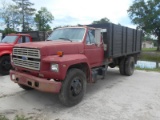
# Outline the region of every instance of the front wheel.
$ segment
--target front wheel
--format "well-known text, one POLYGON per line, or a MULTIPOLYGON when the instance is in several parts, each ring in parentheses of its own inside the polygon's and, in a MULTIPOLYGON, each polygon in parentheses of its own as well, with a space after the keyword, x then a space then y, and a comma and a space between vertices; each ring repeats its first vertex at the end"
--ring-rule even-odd
POLYGON ((61 90, 59 94, 59 99, 63 105, 64 104, 66 106, 70 107, 75 105, 79 103, 82 100, 86 90, 86 78, 85 74, 81 70, 74 68, 72 69, 70 69, 67 73, 65 80, 63 81, 61 90))
POLYGON ((8 56, 2 56, 0 59, 0 74, 5 75, 9 74, 9 70, 12 68, 10 61, 10 57, 8 56))

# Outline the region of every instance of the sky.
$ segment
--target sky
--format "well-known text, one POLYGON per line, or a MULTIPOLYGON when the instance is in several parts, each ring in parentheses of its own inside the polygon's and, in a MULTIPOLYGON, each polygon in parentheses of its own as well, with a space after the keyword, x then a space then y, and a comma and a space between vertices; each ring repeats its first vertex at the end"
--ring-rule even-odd
MULTIPOLYGON (((54 20, 51 25, 51 27, 54 27, 66 25, 72 25, 83 24, 81 25, 90 24, 95 20, 99 20, 102 18, 106 17, 112 22, 116 24, 120 23, 120 24, 128 27, 135 28, 136 26, 132 24, 130 19, 128 16, 127 11, 133 0, 122 0, 124 1, 118 0, 28 0, 34 4, 33 8, 34 7, 38 10, 42 7, 46 7, 52 14, 54 16, 54 20)), ((6 0, 7 2, 12 0, 6 0)))

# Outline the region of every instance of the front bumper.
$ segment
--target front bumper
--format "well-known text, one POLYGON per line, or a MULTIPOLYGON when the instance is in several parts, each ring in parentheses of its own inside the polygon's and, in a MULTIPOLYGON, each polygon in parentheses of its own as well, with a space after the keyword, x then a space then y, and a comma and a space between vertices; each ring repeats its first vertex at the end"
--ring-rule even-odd
POLYGON ((47 80, 43 78, 36 77, 28 74, 19 72, 12 70, 10 70, 10 76, 11 80, 15 82, 16 83, 25 85, 38 90, 40 91, 47 92, 55 93, 59 93, 61 88, 62 84, 61 82, 51 81, 47 80))

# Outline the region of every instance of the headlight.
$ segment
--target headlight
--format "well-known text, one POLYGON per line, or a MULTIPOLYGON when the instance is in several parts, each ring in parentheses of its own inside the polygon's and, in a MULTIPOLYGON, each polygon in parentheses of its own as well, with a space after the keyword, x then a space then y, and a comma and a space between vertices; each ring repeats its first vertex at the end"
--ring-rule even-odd
POLYGON ((59 72, 59 68, 58 64, 56 64, 52 63, 51 66, 51 71, 58 72, 59 72))

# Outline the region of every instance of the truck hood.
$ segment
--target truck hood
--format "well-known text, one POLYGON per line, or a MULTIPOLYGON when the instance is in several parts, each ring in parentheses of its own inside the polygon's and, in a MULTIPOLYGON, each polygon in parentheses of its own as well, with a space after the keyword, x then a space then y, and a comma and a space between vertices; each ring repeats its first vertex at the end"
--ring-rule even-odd
POLYGON ((8 54, 9 53, 10 55, 10 51, 11 52, 14 45, 13 43, 0 43, 0 55, 3 55, 4 53, 8 54))
POLYGON ((11 43, 0 43, 0 46, 13 46, 15 44, 11 43))
POLYGON ((65 54, 63 55, 68 54, 74 54, 83 53, 84 51, 84 45, 82 43, 78 42, 62 41, 45 41, 41 42, 36 42, 24 43, 15 45, 15 47, 19 47, 32 48, 40 49, 41 53, 42 56, 53 55, 57 54, 58 51, 61 51, 65 54))

